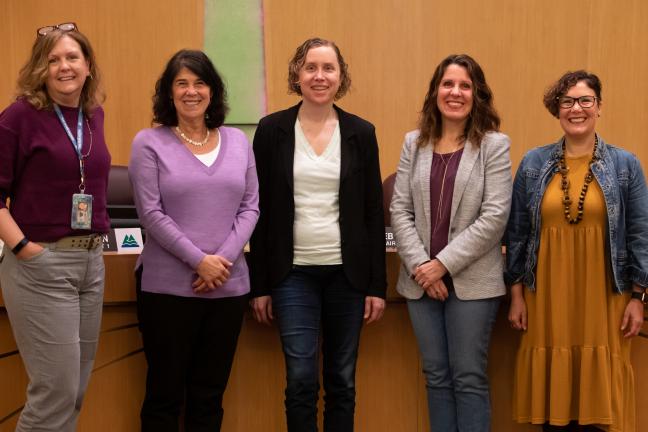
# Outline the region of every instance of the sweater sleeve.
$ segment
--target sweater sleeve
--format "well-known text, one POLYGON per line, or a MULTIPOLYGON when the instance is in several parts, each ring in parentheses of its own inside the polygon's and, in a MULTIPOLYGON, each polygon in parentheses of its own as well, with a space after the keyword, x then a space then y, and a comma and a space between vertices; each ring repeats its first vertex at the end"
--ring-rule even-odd
POLYGON ((129 170, 129 176, 133 187, 135 202, 139 218, 148 235, 154 238, 162 247, 195 270, 206 254, 193 243, 181 230, 174 220, 166 214, 161 199, 158 176, 158 159, 156 151, 155 139, 148 129, 137 134, 133 142, 129 170))
POLYGON ((259 207, 260 213, 258 222, 250 240, 250 265, 251 297, 257 297, 269 295, 267 258, 268 248, 267 234, 269 228, 268 219, 270 203, 272 201, 270 185, 270 163, 271 159, 268 153, 268 149, 272 140, 270 130, 266 119, 261 119, 255 133, 253 141, 253 150, 257 166, 256 166, 259 185, 259 207))
POLYGON ((365 183, 365 211, 366 217, 365 221, 370 238, 370 255, 371 269, 370 282, 367 290, 368 295, 382 298, 386 298, 387 279, 386 275, 385 234, 383 196, 379 157, 379 151, 374 126, 367 131, 366 140, 368 147, 366 164, 367 164, 365 183))
POLYGON ((0 209, 7 208, 7 199, 11 197, 14 181, 16 165, 16 159, 18 155, 19 139, 18 135, 13 128, 16 117, 16 104, 13 104, 0 114, 0 209))
POLYGON ((11 194, 14 175, 14 163, 17 152, 18 144, 17 136, 0 122, 0 209, 7 208, 6 203, 11 194))
POLYGON ((416 162, 416 153, 417 149, 416 140, 419 132, 410 132, 405 137, 398 166, 390 208, 392 229, 398 246, 398 254, 408 274, 419 265, 430 258, 423 241, 416 228, 415 207, 411 184, 416 162))
POLYGON ((258 192, 258 183, 254 156, 252 148, 243 136, 240 144, 245 145, 248 149, 248 161, 245 179, 245 190, 232 226, 232 229, 228 236, 216 252, 216 255, 221 255, 233 263, 241 254, 244 247, 249 240, 259 217, 259 212, 258 203, 259 199, 258 192))

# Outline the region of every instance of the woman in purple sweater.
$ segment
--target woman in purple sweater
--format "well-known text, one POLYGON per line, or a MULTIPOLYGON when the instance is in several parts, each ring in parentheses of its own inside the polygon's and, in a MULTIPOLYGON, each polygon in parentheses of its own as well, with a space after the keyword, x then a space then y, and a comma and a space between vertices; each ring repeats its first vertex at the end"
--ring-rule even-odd
POLYGON ((106 193, 110 159, 103 132, 104 113, 101 107, 100 76, 90 43, 73 22, 39 28, 30 58, 19 73, 17 100, 0 114, 0 238, 5 244, 0 267, 0 284, 13 333, 29 378, 26 402, 17 425, 16 431, 45 431, 68 432, 74 431, 94 360, 101 318, 104 277, 101 234, 110 230, 106 208, 106 193))
POLYGON ((249 277, 243 249, 254 229, 258 216, 258 186, 253 152, 244 134, 239 130, 222 126, 227 109, 224 85, 212 63, 202 51, 181 50, 171 58, 156 85, 154 100, 154 121, 160 126, 140 131, 134 139, 129 170, 140 220, 147 233, 147 239, 141 258, 141 320, 144 348, 148 364, 146 394, 141 413, 142 431, 179 431, 179 415, 184 404, 184 431, 219 431, 223 416, 222 399, 231 368, 249 289, 249 277))

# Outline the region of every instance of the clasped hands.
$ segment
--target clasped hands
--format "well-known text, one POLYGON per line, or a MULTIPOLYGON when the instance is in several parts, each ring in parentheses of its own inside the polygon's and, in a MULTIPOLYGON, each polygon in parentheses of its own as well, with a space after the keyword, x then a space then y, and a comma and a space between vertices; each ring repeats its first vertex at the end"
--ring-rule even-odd
POLYGON ((448 296, 448 290, 441 278, 449 271, 437 258, 423 263, 414 268, 411 276, 425 291, 430 298, 440 301, 445 301, 448 296))
POLYGON ((232 267, 233 263, 232 263, 223 257, 218 255, 206 255, 201 261, 196 269, 198 277, 193 283, 192 286, 195 293, 199 294, 211 291, 221 286, 226 282, 230 275, 229 269, 232 267))

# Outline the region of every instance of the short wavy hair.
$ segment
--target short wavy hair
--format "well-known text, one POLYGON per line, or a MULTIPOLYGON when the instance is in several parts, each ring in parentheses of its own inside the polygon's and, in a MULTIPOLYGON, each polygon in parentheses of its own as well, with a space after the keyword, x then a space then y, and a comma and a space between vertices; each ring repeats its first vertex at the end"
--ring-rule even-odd
POLYGON ((466 54, 453 54, 445 58, 436 68, 430 83, 419 118, 418 127, 420 132, 417 141, 418 146, 424 146, 430 141, 435 141, 442 137, 442 116, 437 104, 438 90, 442 79, 448 66, 455 64, 465 68, 473 84, 473 105, 462 137, 479 146, 484 135, 490 131, 499 131, 500 119, 494 106, 492 92, 486 81, 482 68, 473 58, 466 54))
POLYGON ((86 78, 80 97, 80 105, 87 116, 91 116, 94 108, 102 104, 106 98, 101 85, 101 74, 95 56, 94 51, 87 37, 77 30, 67 31, 56 29, 43 36, 38 36, 33 44, 30 58, 20 70, 17 83, 16 99, 24 99, 37 109, 53 109, 53 102, 47 91, 46 82, 49 71, 48 56, 58 41, 65 37, 69 37, 78 43, 85 58, 89 65, 90 76, 86 78))
POLYGON ((288 70, 288 86, 289 94, 295 94, 302 95, 301 89, 299 83, 299 70, 303 67, 308 51, 313 48, 325 46, 330 47, 335 51, 340 69, 340 85, 335 95, 335 100, 341 99, 349 90, 351 86, 351 78, 348 70, 348 66, 344 59, 338 46, 332 41, 315 37, 305 41, 298 47, 289 63, 288 70))
POLYGON ((222 79, 211 61, 203 51, 183 49, 174 54, 168 62, 162 74, 156 83, 153 99, 153 122, 166 126, 178 126, 177 112, 173 100, 172 89, 173 83, 180 70, 185 67, 202 79, 211 90, 211 99, 205 113, 205 125, 210 129, 216 128, 223 125, 228 110, 226 90, 222 79))
POLYGON ((558 99, 563 96, 574 86, 581 81, 585 82, 595 93, 597 98, 597 103, 602 103, 602 85, 598 76, 583 70, 578 70, 573 72, 571 71, 566 72, 563 76, 547 89, 544 95, 543 100, 544 105, 547 109, 554 117, 558 118, 560 110, 558 99))

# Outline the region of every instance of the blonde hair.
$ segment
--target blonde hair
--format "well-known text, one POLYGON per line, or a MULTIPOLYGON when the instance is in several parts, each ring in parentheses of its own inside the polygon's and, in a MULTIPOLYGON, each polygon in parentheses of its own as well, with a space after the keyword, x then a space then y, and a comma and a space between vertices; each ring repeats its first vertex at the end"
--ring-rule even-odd
POLYGON ((100 84, 100 72, 96 62, 94 52, 88 38, 77 30, 69 31, 62 31, 57 29, 37 38, 33 44, 30 58, 20 70, 17 85, 16 99, 24 99, 37 109, 52 109, 52 101, 47 91, 46 84, 49 69, 48 56, 51 51, 59 40, 66 36, 72 39, 78 43, 85 59, 89 65, 90 76, 86 78, 80 97, 80 105, 86 115, 90 116, 94 108, 100 105, 106 99, 100 84))
POLYGON ((288 86, 289 94, 295 93, 301 96, 302 94, 299 82, 299 71, 304 65, 307 53, 310 49, 324 46, 332 48, 336 54, 340 69, 340 85, 334 99, 338 100, 344 96, 350 88, 351 84, 351 79, 348 70, 348 66, 343 57, 337 45, 332 41, 320 38, 313 38, 305 40, 296 50, 295 53, 289 63, 288 72, 288 86))

